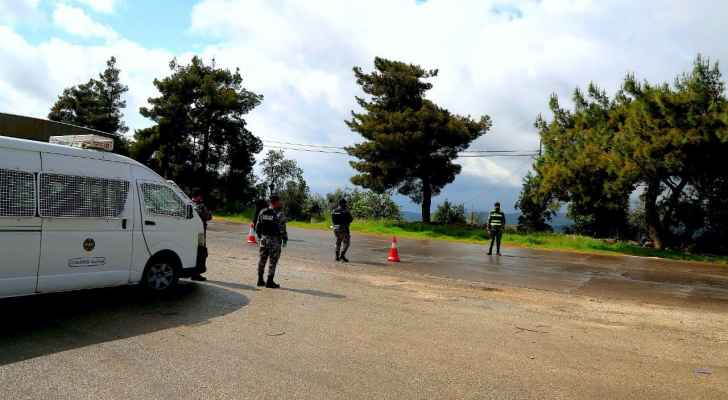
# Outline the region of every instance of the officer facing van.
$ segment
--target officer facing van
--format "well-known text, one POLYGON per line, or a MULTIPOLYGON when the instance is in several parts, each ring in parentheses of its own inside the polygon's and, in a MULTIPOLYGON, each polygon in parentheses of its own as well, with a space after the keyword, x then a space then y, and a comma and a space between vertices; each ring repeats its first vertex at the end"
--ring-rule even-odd
MULTIPOLYGON (((208 223, 212 218, 212 214, 209 210, 204 203, 204 199, 202 191, 198 189, 195 189, 192 199, 195 208, 203 223, 203 231, 206 238, 206 235, 208 223)), ((206 266, 200 270, 194 275, 190 278, 195 281, 205 281, 208 279, 200 274, 206 272, 206 266)), ((207 250, 205 250, 204 257, 207 258, 207 250)))
POLYGON ((350 226, 353 220, 353 218, 348 208, 347 200, 342 198, 339 202, 339 205, 332 212, 332 220, 334 232, 336 239, 336 261, 340 261, 345 263, 349 261, 346 257, 346 253, 350 246, 350 241, 351 237, 350 232, 350 226))
POLYGON ((494 204, 495 209, 490 212, 488 223, 488 227, 491 238, 491 241, 489 250, 488 255, 492 255, 493 245, 495 242, 497 246, 497 255, 500 256, 501 255, 500 251, 501 241, 506 222, 505 214, 501 210, 499 201, 494 204))
POLYGON ((261 211, 255 225, 257 234, 260 244, 258 270, 258 286, 264 286, 268 288, 279 288, 280 286, 274 280, 277 265, 283 247, 287 245, 288 237, 286 227, 286 221, 281 200, 277 195, 271 195, 270 200, 270 207, 261 211), (267 281, 264 280, 264 276, 266 263, 268 263, 268 274, 267 281))

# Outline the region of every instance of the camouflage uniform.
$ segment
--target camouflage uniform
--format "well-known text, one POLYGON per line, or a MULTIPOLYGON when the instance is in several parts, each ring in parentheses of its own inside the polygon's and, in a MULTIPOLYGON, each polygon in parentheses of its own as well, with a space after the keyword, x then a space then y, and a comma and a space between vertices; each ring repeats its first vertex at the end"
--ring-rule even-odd
POLYGON ((353 219, 348 209, 344 206, 340 206, 332 211, 332 220, 341 219, 340 221, 334 221, 334 232, 336 239, 336 261, 341 259, 346 260, 345 255, 349 248, 351 236, 350 233, 350 225, 353 219), (342 243, 343 245, 343 251, 342 248, 342 243))
POLYGON ((258 217, 256 226, 262 229, 256 230, 260 243, 259 253, 258 274, 260 279, 264 275, 266 263, 268 263, 269 268, 268 273, 268 280, 272 281, 275 275, 276 269, 281 253, 282 248, 287 244, 288 238, 286 226, 286 219, 284 213, 280 210, 269 208, 262 211, 258 217), (267 216, 273 216, 272 222, 275 226, 272 232, 268 232, 264 227, 264 220, 267 216))
POLYGON ((208 222, 213 219, 212 218, 212 214, 206 206, 201 202, 195 202, 195 208, 203 223, 203 226, 206 233, 208 222))

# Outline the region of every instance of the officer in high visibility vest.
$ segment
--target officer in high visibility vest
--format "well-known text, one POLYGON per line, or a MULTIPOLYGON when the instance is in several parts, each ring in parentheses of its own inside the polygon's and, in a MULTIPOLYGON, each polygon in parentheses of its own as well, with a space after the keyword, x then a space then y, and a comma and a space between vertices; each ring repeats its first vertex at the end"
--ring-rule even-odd
POLYGON ((489 216, 488 223, 488 227, 491 237, 491 241, 489 250, 488 255, 492 255, 493 245, 495 242, 497 246, 497 255, 500 256, 501 255, 500 250, 501 240, 503 232, 506 222, 505 214, 501 211, 499 202, 495 202, 495 209, 491 211, 489 216))

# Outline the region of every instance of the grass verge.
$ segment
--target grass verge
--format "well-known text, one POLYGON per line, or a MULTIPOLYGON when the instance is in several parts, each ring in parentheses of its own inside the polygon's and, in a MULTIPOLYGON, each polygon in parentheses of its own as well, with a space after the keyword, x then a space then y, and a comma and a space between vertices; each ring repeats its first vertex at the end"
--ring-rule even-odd
MULTIPOLYGON (((728 264, 728 256, 719 256, 695 254, 672 250, 659 250, 648 248, 644 248, 628 242, 611 242, 579 235, 569 235, 557 233, 528 233, 506 232, 503 237, 503 243, 507 245, 538 249, 564 251, 572 251, 599 254, 618 254, 648 257, 657 257, 676 260, 698 261, 724 264, 728 264)), ((489 239, 488 234, 481 228, 469 226, 456 226, 430 225, 420 223, 383 220, 355 220, 351 227, 352 231, 362 233, 383 235, 414 239, 444 240, 460 242, 485 244, 489 239)), ((288 226, 307 229, 329 230, 331 224, 329 220, 309 222, 289 221, 288 226)), ((216 215, 215 219, 246 224, 250 223, 252 216, 252 210, 238 214, 226 215, 216 215)))

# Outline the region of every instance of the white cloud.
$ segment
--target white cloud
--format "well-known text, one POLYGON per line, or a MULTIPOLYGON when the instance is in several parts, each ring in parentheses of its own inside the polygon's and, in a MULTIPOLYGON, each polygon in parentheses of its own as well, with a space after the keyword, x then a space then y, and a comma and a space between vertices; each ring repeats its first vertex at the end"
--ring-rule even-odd
POLYGON ((120 37, 113 29, 94 20, 88 15, 87 15, 83 9, 62 3, 58 3, 53 13, 53 21, 55 25, 67 32, 85 38, 101 38, 107 40, 115 40, 120 37))
MULTIPOLYGON (((356 107, 353 96, 362 94, 354 82, 351 67, 357 65, 371 71, 373 58, 378 55, 440 69, 429 97, 454 112, 476 116, 487 113, 494 119, 493 131, 473 144, 474 148, 537 150, 539 139, 532 124, 539 113, 546 113, 549 94, 556 92, 567 102, 572 90, 593 80, 612 93, 627 72, 636 71, 641 78, 664 82, 690 67, 691 60, 698 52, 727 61, 728 49, 719 41, 727 32, 728 2, 667 0, 636 2, 629 0, 602 1, 586 0, 465 0, 461 1, 431 0, 418 4, 412 0, 372 0, 364 2, 318 1, 202 0, 193 8, 191 31, 219 41, 203 53, 227 66, 240 66, 250 86, 266 95, 263 105, 250 116, 251 125, 260 136, 292 141, 341 145, 361 140, 342 123, 356 107)), ((464 172, 440 197, 456 197, 475 181, 483 185, 516 191, 530 166, 528 159, 460 159, 464 172)), ((311 179, 327 182, 338 176, 344 186, 353 171, 343 158, 289 152, 303 164, 311 179)))
MULTIPOLYGON (((668 0, 631 1, 561 0, 429 0, 418 5, 414 0, 372 0, 364 2, 283 0, 199 0, 191 12, 190 32, 210 44, 200 50, 207 62, 214 57, 221 66, 241 68, 245 86, 265 96, 264 103, 247 117, 251 131, 266 139, 342 146, 361 140, 343 124, 355 106, 354 95, 361 95, 350 70, 355 64, 371 71, 374 56, 393 58, 441 70, 428 96, 453 112, 476 117, 486 112, 494 119, 493 131, 473 144, 474 148, 533 150, 538 147, 538 137, 532 123, 538 114, 547 112, 548 95, 555 92, 566 100, 576 85, 583 86, 593 80, 612 93, 626 72, 635 71, 639 77, 654 81, 668 81, 687 68, 697 52, 726 62, 728 49, 721 39, 728 33, 728 2, 668 0)), ((128 123, 135 129, 148 124, 136 111, 155 91, 151 80, 167 75, 171 52, 154 51, 120 37, 113 29, 94 20, 82 9, 68 5, 84 3, 93 12, 112 13, 119 1, 66 0, 57 4, 53 17, 59 28, 82 38, 105 38, 106 45, 80 45, 56 39, 30 45, 10 27, 38 12, 37 1, 0 1, 0 37, 0 108, 43 117, 62 88, 84 81, 101 70, 109 56, 116 55, 129 91, 128 123)), ((495 198, 513 199, 529 166, 528 159, 491 158, 475 159, 459 159, 464 171, 439 197, 459 201, 474 199, 490 204, 495 198)), ((353 172, 344 156, 288 152, 301 163, 314 190, 323 191, 346 185, 353 172)), ((188 56, 177 54, 184 63, 188 56)))
POLYGON ((126 96, 127 106, 125 113, 128 124, 133 128, 147 127, 151 123, 139 115, 138 108, 146 104, 147 97, 158 95, 152 79, 168 75, 168 63, 174 55, 168 52, 147 49, 135 43, 122 39, 103 45, 80 45, 57 39, 52 39, 33 46, 10 28, 0 26, 0 60, 13 60, 13 62, 0 62, 0 110, 7 112, 44 118, 55 100, 64 88, 84 82, 100 73, 105 67, 105 62, 112 56, 116 56, 121 73, 121 81, 129 86, 129 91, 126 96))
POLYGON ((78 3, 84 4, 92 9, 97 12, 104 13, 111 13, 114 11, 115 7, 118 2, 117 0, 74 0, 78 3))

